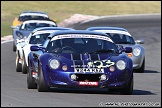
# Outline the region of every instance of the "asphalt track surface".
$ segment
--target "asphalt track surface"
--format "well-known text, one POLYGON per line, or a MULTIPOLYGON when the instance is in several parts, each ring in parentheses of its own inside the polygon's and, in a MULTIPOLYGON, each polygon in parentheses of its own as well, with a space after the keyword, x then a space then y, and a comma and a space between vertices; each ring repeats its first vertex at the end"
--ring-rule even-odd
POLYGON ((102 106, 108 106, 109 103, 116 103, 116 106, 120 105, 133 105, 135 106, 144 104, 151 105, 161 106, 161 14, 159 15, 148 15, 120 17, 105 17, 91 21, 82 23, 77 23, 79 24, 73 26, 73 28, 78 29, 85 29, 91 26, 114 26, 123 27, 129 30, 130 33, 137 39, 144 39, 146 43, 142 45, 145 47, 146 58, 145 71, 144 73, 134 73, 134 90, 132 95, 121 95, 117 92, 108 93, 106 89, 60 89, 53 89, 49 92, 38 92, 37 89, 27 89, 27 78, 26 74, 23 74, 15 71, 15 56, 16 58, 15 52, 12 51, 12 42, 9 42, 1 44, 1 107, 99 107, 99 103, 102 106))

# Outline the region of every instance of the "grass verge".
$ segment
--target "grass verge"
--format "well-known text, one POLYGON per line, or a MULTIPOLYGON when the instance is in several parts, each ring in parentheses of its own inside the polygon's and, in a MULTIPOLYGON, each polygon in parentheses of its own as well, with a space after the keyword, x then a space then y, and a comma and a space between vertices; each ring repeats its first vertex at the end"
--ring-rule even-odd
POLYGON ((19 16, 20 15, 22 11, 29 11, 27 10, 35 11, 39 11, 46 12, 52 19, 56 19, 58 23, 68 18, 74 14, 82 14, 100 16, 116 15, 133 14, 144 14, 157 13, 161 13, 161 1, 1 1, 1 37, 4 36, 12 34, 12 30, 11 28, 12 22, 14 18, 19 16))

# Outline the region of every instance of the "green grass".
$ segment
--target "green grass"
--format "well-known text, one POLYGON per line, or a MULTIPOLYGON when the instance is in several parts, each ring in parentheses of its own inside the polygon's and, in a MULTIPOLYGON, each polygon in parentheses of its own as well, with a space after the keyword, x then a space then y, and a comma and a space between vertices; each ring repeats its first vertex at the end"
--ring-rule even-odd
POLYGON ((19 16, 21 12, 26 10, 27 12, 28 10, 35 11, 39 11, 46 12, 52 19, 56 19, 58 23, 68 18, 74 14, 79 14, 94 15, 98 16, 115 15, 134 14, 140 14, 157 13, 161 13, 161 1, 1 1, 1 36, 4 36, 12 34, 12 30, 11 28, 12 22, 14 19, 14 18, 19 16))

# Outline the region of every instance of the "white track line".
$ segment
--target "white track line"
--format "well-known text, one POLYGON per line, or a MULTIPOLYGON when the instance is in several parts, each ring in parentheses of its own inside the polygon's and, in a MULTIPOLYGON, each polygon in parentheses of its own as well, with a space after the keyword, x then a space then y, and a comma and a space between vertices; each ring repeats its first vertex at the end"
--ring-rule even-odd
POLYGON ((152 14, 131 14, 121 15, 117 15, 105 16, 95 17, 91 19, 83 21, 81 24, 91 21, 102 18, 106 18, 119 17, 123 17, 136 16, 141 16, 154 15, 161 15, 161 13, 154 13, 152 14))
POLYGON ((13 41, 13 39, 11 40, 2 41, 1 44, 2 44, 13 41))

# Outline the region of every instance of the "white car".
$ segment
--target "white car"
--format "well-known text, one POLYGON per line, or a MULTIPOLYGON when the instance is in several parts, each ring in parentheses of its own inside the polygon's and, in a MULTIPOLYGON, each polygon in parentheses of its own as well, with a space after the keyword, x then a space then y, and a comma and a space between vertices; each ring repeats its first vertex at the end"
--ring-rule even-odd
POLYGON ((21 70, 23 74, 26 74, 27 73, 28 59, 28 54, 29 54, 31 50, 30 51, 30 46, 35 45, 43 45, 48 36, 52 33, 60 30, 75 30, 70 28, 56 27, 41 27, 43 28, 38 28, 34 30, 29 34, 28 38, 23 39, 19 40, 17 45, 15 46, 17 47, 16 54, 16 70, 17 72, 21 72, 21 70))

